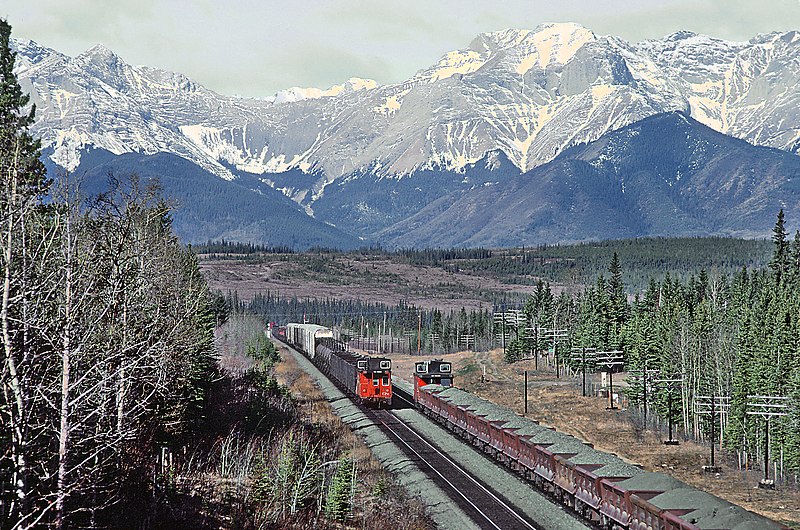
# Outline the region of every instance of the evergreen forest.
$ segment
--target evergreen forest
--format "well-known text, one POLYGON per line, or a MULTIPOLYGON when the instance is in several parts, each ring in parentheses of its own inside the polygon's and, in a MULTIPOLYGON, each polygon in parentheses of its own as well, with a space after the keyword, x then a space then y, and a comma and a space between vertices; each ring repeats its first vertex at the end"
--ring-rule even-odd
POLYGON ((711 435, 710 415, 697 415, 698 404, 716 399, 715 425, 722 424, 721 440, 727 448, 738 451, 750 466, 763 468, 766 459, 770 468, 784 470, 783 476, 796 484, 800 470, 800 231, 790 240, 781 209, 773 231, 771 259, 765 267, 751 269, 744 267, 732 274, 710 274, 703 270, 682 280, 668 273, 661 280, 651 279, 646 289, 631 298, 623 280, 623 262, 614 252, 606 273, 575 296, 554 295, 549 285, 540 282, 521 310, 504 314, 505 326, 511 330, 505 355, 508 362, 549 351, 563 365, 579 372, 584 363, 592 370, 628 371, 630 386, 628 398, 637 407, 681 427, 685 435, 703 439, 711 435), (620 351, 622 365, 609 367, 577 353, 585 348, 599 352, 620 351), (547 336, 547 329, 566 329, 566 336, 553 347, 553 340, 547 336))

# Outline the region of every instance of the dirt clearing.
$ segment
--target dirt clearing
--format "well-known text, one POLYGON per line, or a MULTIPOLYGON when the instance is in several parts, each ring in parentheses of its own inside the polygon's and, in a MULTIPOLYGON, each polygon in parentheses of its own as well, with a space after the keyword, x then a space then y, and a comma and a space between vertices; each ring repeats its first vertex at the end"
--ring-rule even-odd
POLYGON ((532 285, 506 284, 489 277, 460 272, 451 272, 439 267, 419 266, 395 262, 387 258, 340 255, 327 256, 292 255, 282 258, 266 256, 262 259, 249 261, 232 259, 218 260, 203 259, 199 265, 211 288, 222 292, 237 291, 241 300, 248 301, 257 293, 271 292, 285 297, 350 300, 396 305, 402 302, 426 309, 435 308, 443 310, 464 308, 468 310, 491 307, 491 300, 518 296, 521 300, 535 290, 532 285))

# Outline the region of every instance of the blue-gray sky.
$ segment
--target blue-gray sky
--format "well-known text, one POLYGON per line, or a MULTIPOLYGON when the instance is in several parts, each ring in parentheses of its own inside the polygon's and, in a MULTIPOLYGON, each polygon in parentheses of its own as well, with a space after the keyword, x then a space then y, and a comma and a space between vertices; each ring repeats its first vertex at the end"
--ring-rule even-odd
POLYGON ((263 97, 292 86, 325 88, 354 76, 374 79, 383 84, 401 81, 435 62, 445 52, 466 47, 477 34, 507 28, 534 28, 542 22, 578 22, 600 35, 617 35, 630 41, 657 38, 681 29, 744 42, 759 33, 800 29, 800 0, 425 0, 226 0, 12 0, 10 5, 0 6, 0 13, 13 27, 13 36, 30 39, 73 56, 99 42, 107 46, 128 62, 179 71, 219 93, 263 97))

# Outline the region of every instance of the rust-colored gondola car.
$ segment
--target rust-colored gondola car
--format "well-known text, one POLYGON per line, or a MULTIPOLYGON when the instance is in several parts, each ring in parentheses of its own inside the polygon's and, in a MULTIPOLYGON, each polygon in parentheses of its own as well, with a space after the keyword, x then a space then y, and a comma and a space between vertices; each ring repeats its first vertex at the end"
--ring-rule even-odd
POLYGON ((542 491, 568 507, 593 524, 612 530, 686 530, 738 528, 783 529, 787 527, 704 492, 695 489, 676 479, 662 474, 646 472, 638 466, 624 462, 615 455, 594 449, 592 445, 548 427, 454 387, 450 364, 440 360, 416 362, 414 377, 414 394, 417 406, 423 412, 477 447, 518 472, 542 491))

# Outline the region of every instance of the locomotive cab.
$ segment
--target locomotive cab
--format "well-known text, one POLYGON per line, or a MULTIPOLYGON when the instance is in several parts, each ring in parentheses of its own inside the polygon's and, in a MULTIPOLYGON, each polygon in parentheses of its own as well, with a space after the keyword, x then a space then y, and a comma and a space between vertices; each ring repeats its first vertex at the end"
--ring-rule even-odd
POLYGON ((444 387, 448 387, 452 386, 453 382, 452 366, 450 362, 447 362, 440 359, 433 359, 435 360, 423 361, 415 363, 414 382, 414 395, 416 402, 418 399, 419 389, 424 386, 431 384, 435 384, 444 387))
POLYGON ((372 357, 365 357, 357 361, 357 368, 359 372, 359 396, 366 402, 373 402, 377 404, 384 403, 391 406, 392 389, 391 384, 391 362, 388 358, 372 357))

